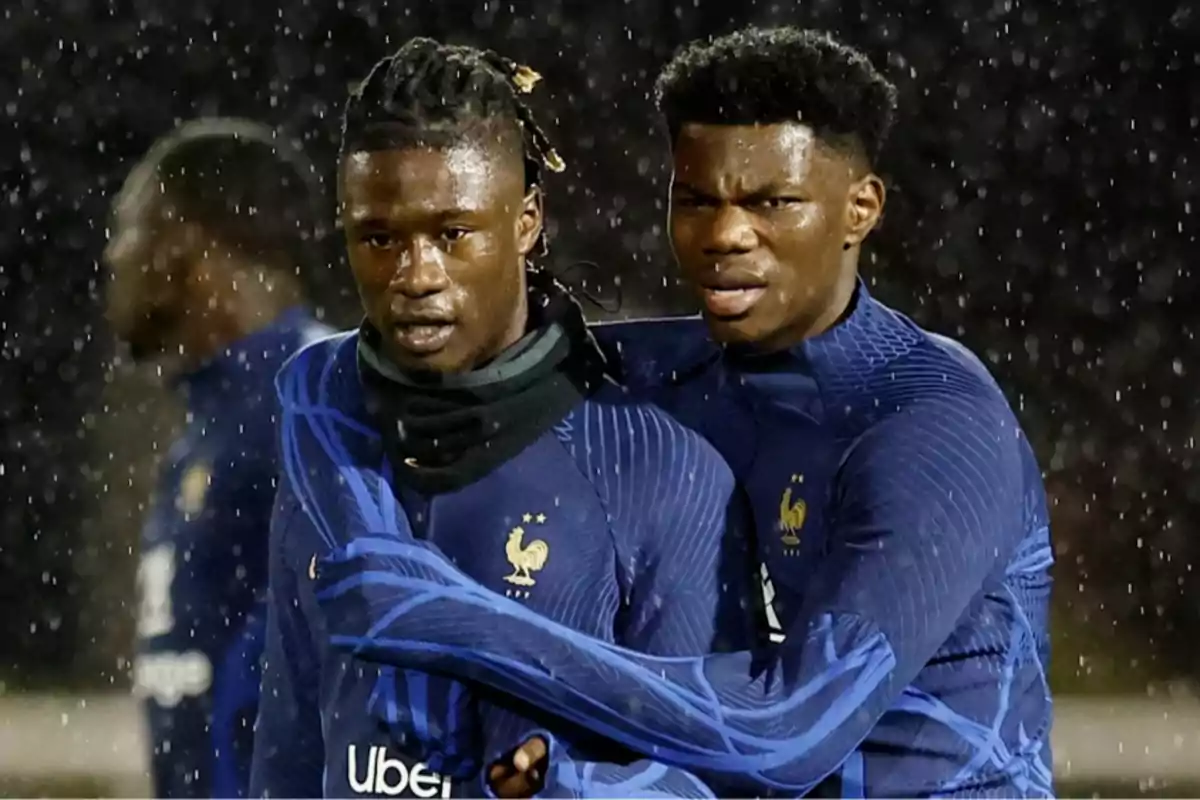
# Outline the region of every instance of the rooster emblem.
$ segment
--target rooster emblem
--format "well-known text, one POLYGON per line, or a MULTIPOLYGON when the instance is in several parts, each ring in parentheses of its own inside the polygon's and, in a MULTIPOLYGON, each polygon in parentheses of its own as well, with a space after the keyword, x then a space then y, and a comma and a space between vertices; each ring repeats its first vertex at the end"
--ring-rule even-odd
MULTIPOLYGON (((505 576, 504 580, 514 585, 526 587, 535 586, 536 580, 531 573, 540 571, 545 567, 549 554, 549 546, 544 540, 536 539, 525 545, 524 538, 526 531, 523 526, 519 525, 509 531, 505 548, 506 559, 513 568, 512 574, 505 576)), ((543 524, 546 518, 544 514, 524 514, 523 521, 527 524, 534 522, 543 524)))
MULTIPOLYGON (((785 489, 780 502, 779 523, 782 534, 781 538, 783 543, 791 548, 800 545, 799 532, 805 522, 807 511, 807 503, 802 499, 793 500, 792 487, 790 486, 785 489)), ((793 475, 791 479, 793 484, 803 483, 803 476, 793 475)))

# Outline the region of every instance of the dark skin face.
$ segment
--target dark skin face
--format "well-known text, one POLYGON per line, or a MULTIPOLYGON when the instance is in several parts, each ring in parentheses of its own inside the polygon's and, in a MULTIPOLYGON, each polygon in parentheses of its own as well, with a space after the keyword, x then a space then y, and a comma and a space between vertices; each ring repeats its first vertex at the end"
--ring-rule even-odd
POLYGON ((128 344, 133 357, 138 360, 159 357, 179 338, 177 329, 184 313, 186 265, 193 250, 185 227, 174 220, 170 206, 148 172, 134 170, 114 205, 109 238, 103 257, 108 273, 106 317, 116 336, 128 344))
POLYGON ((367 318, 382 334, 384 352, 397 366, 411 371, 449 373, 468 371, 490 361, 524 335, 528 311, 525 294, 525 258, 534 247, 543 224, 541 191, 525 191, 521 151, 498 138, 481 141, 464 140, 449 148, 421 147, 350 153, 343 161, 341 178, 342 218, 349 259, 367 318))
POLYGON ((884 185, 860 157, 837 150, 819 141, 810 128, 797 122, 757 126, 689 124, 682 127, 674 143, 670 214, 671 242, 683 276, 696 292, 713 336, 720 342, 747 345, 763 353, 784 349, 831 327, 847 308, 854 291, 860 245, 880 219, 885 199, 884 185))
POLYGON ((143 165, 134 169, 114 204, 109 241, 103 254, 108 273, 106 316, 116 336, 128 345, 133 360, 155 362, 164 376, 192 370, 236 340, 268 324, 285 309, 301 302, 301 293, 285 270, 265 269, 195 223, 183 219, 172 200, 164 194, 152 170, 143 165))

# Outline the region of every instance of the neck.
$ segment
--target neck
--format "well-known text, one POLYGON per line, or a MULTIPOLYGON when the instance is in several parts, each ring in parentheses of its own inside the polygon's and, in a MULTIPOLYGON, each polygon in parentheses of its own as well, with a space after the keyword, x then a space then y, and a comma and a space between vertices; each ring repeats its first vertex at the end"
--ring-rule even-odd
POLYGON ((487 360, 491 361, 500 356, 520 341, 528 331, 529 323, 529 309, 527 292, 523 292, 517 310, 514 314, 509 326, 500 340, 500 344, 487 360))
POLYGON ((822 311, 807 328, 800 341, 806 340, 822 334, 834 327, 844 318, 853 300, 857 285, 858 277, 857 263, 858 251, 855 249, 846 253, 838 279, 822 311))
POLYGON ((527 284, 520 291, 515 308, 506 327, 480 352, 479 357, 473 360, 467 368, 467 372, 482 369, 502 355, 521 340, 529 332, 530 322, 529 288, 527 284))
POLYGON ((374 419, 399 482, 426 493, 452 491, 480 478, 536 441, 603 383, 603 365, 577 309, 569 299, 551 292, 544 301, 536 296, 529 306, 531 313, 518 315, 523 324, 526 317, 537 330, 524 337, 526 326, 514 324, 508 332, 527 342, 514 348, 510 343, 491 363, 467 373, 441 374, 433 380, 416 380, 380 358, 378 333, 366 323, 358 341, 357 360, 365 410, 374 419))
POLYGON ((857 285, 858 274, 857 269, 858 248, 844 252, 840 273, 821 305, 817 313, 799 320, 793 325, 751 345, 747 349, 764 355, 787 350, 824 333, 837 325, 845 316, 853 300, 857 285))
POLYGON ((179 351, 183 354, 181 367, 185 371, 194 369, 215 357, 239 340, 272 324, 287 310, 299 304, 302 298, 293 281, 280 273, 260 266, 209 262, 200 263, 188 279, 188 295, 190 302, 184 312, 185 320, 180 329, 179 351))

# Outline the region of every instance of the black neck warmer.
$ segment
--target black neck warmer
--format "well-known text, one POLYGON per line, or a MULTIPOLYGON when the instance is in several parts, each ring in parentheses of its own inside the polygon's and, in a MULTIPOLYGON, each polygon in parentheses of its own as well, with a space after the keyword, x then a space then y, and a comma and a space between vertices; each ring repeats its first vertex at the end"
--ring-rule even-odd
POLYGON ((358 343, 358 367, 368 410, 378 425, 397 481, 424 494, 447 493, 472 483, 520 453, 599 387, 605 379, 604 361, 587 328, 579 305, 550 275, 531 271, 529 279, 529 333, 485 367, 462 374, 411 375, 396 368, 381 354, 379 332, 364 321, 358 343))

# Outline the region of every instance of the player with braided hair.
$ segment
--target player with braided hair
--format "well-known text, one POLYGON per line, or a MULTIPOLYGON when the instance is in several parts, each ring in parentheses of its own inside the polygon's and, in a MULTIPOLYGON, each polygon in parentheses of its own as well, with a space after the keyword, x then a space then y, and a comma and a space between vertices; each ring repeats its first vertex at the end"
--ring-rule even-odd
MULTIPOLYGON (((488 684, 667 763, 691 769, 741 796, 940 797, 1053 797, 1047 621, 1053 557, 1041 471, 1011 407, 984 365, 960 344, 927 331, 872 297, 859 272, 861 250, 883 213, 886 191, 875 165, 895 110, 895 90, 864 54, 818 30, 752 28, 686 46, 661 74, 657 91, 672 150, 670 241, 682 274, 704 308, 704 320, 654 320, 624 324, 607 336, 631 376, 724 454, 751 497, 771 614, 765 617, 779 646, 765 657, 751 651, 694 658, 657 658, 593 641, 475 586, 416 537, 372 552, 345 551, 319 565, 318 595, 328 620, 346 624, 332 639, 365 661, 430 670, 488 684)), ((498 787, 499 796, 528 797, 540 787, 534 779, 520 792, 498 787)), ((514 768, 540 761, 516 749, 514 768)), ((558 771, 553 752, 542 773, 558 771)))
POLYGON ((648 402, 634 401, 612 379, 575 300, 530 261, 543 240, 543 175, 563 164, 522 98, 539 79, 536 73, 494 53, 417 38, 380 62, 352 95, 345 109, 338 184, 341 223, 365 318, 359 329, 312 345, 279 372, 280 445, 285 461, 271 532, 268 629, 252 785, 256 796, 483 796, 482 771, 505 754, 486 750, 487 742, 519 743, 535 733, 547 742, 555 772, 550 782, 567 796, 709 796, 709 788, 684 771, 639 761, 601 735, 584 734, 528 705, 427 672, 364 665, 331 646, 331 620, 315 596, 316 564, 341 548, 367 548, 415 535, 434 544, 472 578, 572 630, 647 653, 674 657, 748 645, 750 568, 733 476, 711 446, 648 402), (663 497, 678 499, 679 508, 664 509, 663 497))
MULTIPOLYGON (((379 61, 348 101, 343 115, 341 155, 364 149, 418 145, 441 147, 464 138, 492 137, 496 142, 519 146, 524 166, 524 188, 543 190, 543 168, 562 173, 566 166, 520 95, 530 93, 542 78, 537 72, 490 50, 444 44, 419 36, 406 43, 399 51, 379 61)), ((539 250, 546 251, 544 232, 539 237, 539 250)))
MULTIPOLYGON (((387 261, 386 240, 378 235, 380 219, 365 205, 344 194, 359 189, 394 196, 397 182, 415 186, 425 202, 439 203, 458 220, 437 234, 463 252, 485 243, 490 268, 473 271, 467 282, 477 279, 489 284, 489 304, 503 310, 491 321, 524 326, 525 270, 506 270, 496 267, 547 249, 542 222, 543 168, 559 172, 565 166, 520 95, 529 92, 541 78, 533 71, 489 50, 443 44, 419 36, 377 64, 347 102, 343 119, 341 151, 343 217, 352 264, 363 264, 381 253, 387 261), (500 202, 513 225, 504 228, 499 219, 477 219, 483 208, 465 209, 463 196, 436 198, 425 196, 425 188, 445 176, 441 155, 454 152, 464 177, 492 176, 510 190, 500 202), (427 171, 417 183, 396 168, 414 166, 427 171), (512 251, 523 247, 518 230, 533 236, 528 250, 512 251), (512 308, 518 311, 511 321, 506 318, 512 308)), ((446 325, 423 333, 447 335, 449 347, 423 366, 463 367, 494 354, 508 330, 478 331, 478 320, 460 319, 455 330, 446 325)), ((383 309, 367 309, 368 315, 386 334, 383 309)), ((375 286, 372 275, 356 274, 362 287, 375 286)), ((402 364, 411 362, 410 354, 391 352, 402 364)), ((452 194, 467 187, 444 182, 452 194)))

